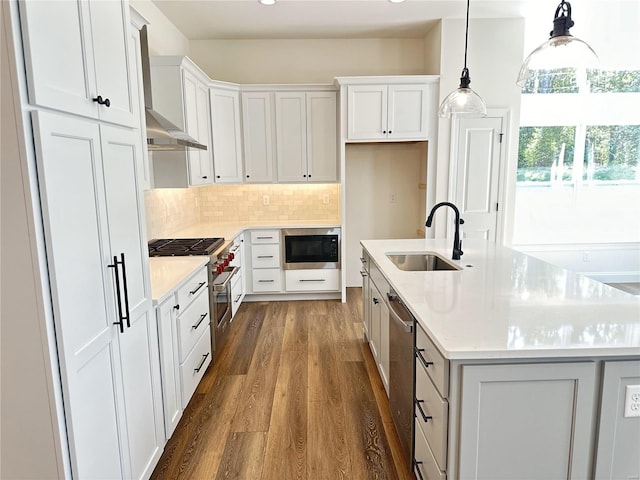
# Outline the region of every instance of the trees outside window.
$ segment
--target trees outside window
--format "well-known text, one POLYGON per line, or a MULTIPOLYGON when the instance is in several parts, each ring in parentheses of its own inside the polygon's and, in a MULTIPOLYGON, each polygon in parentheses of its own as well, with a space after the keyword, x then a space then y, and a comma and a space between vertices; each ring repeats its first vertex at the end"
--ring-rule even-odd
POLYGON ((520 245, 640 242, 640 112, 640 71, 589 71, 580 75, 569 69, 555 71, 537 71, 523 88, 516 191, 516 206, 513 244, 520 245))

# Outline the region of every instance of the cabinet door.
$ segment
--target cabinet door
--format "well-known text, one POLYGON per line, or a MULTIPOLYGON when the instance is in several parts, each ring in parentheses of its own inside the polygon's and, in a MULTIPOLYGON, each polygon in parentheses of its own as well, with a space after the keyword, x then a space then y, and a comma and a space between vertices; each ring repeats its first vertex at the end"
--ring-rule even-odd
POLYGON ((273 128, 271 100, 271 93, 248 92, 242 94, 242 121, 245 162, 245 180, 249 183, 270 182, 274 181, 273 174, 273 128))
POLYGON ((427 111, 428 85, 389 85, 388 90, 388 139, 409 139, 418 140, 427 138, 428 123, 426 113, 427 111))
POLYGON ((595 476, 596 480, 608 480, 640 478, 640 461, 638 453, 640 449, 640 416, 631 417, 625 415, 625 402, 627 385, 640 385, 640 360, 634 361, 605 361, 602 389, 602 397, 600 415, 595 476))
POLYGON ((379 363, 378 359, 380 358, 380 337, 381 333, 380 328, 381 320, 381 305, 383 302, 380 292, 372 281, 369 282, 370 288, 370 292, 369 297, 371 301, 370 304, 370 346, 377 365, 379 363))
POLYGON ((370 283, 370 277, 363 267, 361 271, 362 281, 362 301, 363 317, 364 339, 365 341, 369 341, 371 336, 371 314, 370 283))
POLYGON ((157 332, 151 304, 147 265, 148 255, 144 216, 144 208, 137 180, 139 145, 140 138, 135 130, 101 125, 101 145, 109 241, 112 255, 120 258, 123 254, 125 261, 118 273, 124 281, 113 288, 121 288, 121 295, 128 312, 129 321, 124 333, 120 335, 120 351, 126 415, 129 458, 131 463, 131 477, 135 479, 145 477, 147 469, 159 458, 164 440, 161 398, 157 332))
POLYGON ((347 112, 347 119, 348 123, 347 138, 350 140, 363 140, 386 139, 387 135, 387 85, 361 85, 351 86, 347 86, 347 97, 348 101, 347 112))
POLYGON ((500 478, 537 479, 580 479, 591 478, 596 387, 595 383, 596 367, 592 362, 579 363, 565 363, 463 366, 460 423, 459 473, 456 478, 493 480, 500 478))
POLYGON ((210 101, 212 140, 212 145, 215 179, 215 183, 242 183, 242 164, 240 119, 239 92, 219 89, 210 89, 210 101))
POLYGON ((99 116, 101 120, 123 125, 135 127, 135 111, 136 106, 132 89, 129 62, 129 1, 119 0, 117 1, 103 1, 89 2, 91 18, 91 30, 93 46, 93 63, 95 64, 96 76, 95 96, 99 95, 110 100, 110 105, 107 109, 104 105, 99 107, 99 116))
POLYGON ((307 92, 306 97, 307 131, 307 180, 317 182, 337 182, 337 171, 337 126, 336 121, 337 117, 336 96, 335 92, 307 92))
POLYGON ((128 126, 135 126, 134 110, 129 73, 128 28, 129 21, 128 6, 124 1, 92 2, 71 1, 20 2, 20 11, 23 33, 30 103, 128 126), (110 106, 98 105, 93 99, 99 96, 110 101, 110 106))
POLYGON ((176 427, 182 415, 178 344, 175 316, 177 303, 173 295, 156 308, 156 315, 158 327, 160 360, 161 366, 162 390, 165 436, 166 441, 170 438, 176 427))
POLYGON ((118 340, 120 333, 114 324, 116 307, 112 284, 113 272, 108 266, 113 262, 103 234, 107 231, 101 170, 99 126, 73 117, 35 111, 33 115, 34 134, 49 267, 49 278, 53 300, 53 311, 63 387, 67 429, 70 439, 72 469, 76 478, 122 478, 125 474, 120 453, 120 432, 126 429, 120 413, 124 410, 122 390, 115 372, 120 372, 118 340))
POLYGON ((213 167, 211 159, 211 148, 209 138, 209 101, 208 88, 189 72, 184 69, 183 74, 185 120, 187 133, 199 142, 207 146, 206 150, 188 149, 189 184, 193 186, 204 185, 213 183, 213 167))
POLYGON ((296 182, 307 181, 307 148, 306 109, 305 94, 298 92, 275 93, 276 133, 276 145, 278 172, 278 182, 296 182))

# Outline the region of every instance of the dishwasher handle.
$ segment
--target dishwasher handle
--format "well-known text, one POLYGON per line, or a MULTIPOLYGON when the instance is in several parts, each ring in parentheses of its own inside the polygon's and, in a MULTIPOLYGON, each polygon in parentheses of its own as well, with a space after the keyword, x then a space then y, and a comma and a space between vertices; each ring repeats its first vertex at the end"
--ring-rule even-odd
POLYGON ((406 333, 412 333, 415 319, 404 303, 400 299, 396 293, 392 291, 386 295, 389 301, 389 307, 390 316, 397 322, 402 325, 402 327, 406 333))

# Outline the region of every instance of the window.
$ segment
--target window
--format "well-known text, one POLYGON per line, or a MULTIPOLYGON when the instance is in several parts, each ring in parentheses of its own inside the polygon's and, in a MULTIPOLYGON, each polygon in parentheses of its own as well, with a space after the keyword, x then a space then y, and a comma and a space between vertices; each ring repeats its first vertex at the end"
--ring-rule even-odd
POLYGON ((640 71, 589 71, 580 76, 570 69, 559 71, 538 71, 523 88, 516 188, 516 202, 513 245, 570 244, 640 242, 640 120, 640 71))

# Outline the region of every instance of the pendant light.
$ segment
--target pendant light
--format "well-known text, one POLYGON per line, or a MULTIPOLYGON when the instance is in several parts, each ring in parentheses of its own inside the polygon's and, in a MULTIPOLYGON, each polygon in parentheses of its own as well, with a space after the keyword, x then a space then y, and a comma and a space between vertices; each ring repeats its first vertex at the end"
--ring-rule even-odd
POLYGON ((469 87, 470 81, 469 70, 467 66, 468 35, 469 27, 469 0, 467 1, 465 37, 464 66, 461 75, 459 88, 448 95, 442 102, 439 108, 439 116, 445 118, 450 118, 453 113, 457 116, 474 117, 482 117, 487 115, 486 106, 480 96, 469 87))
POLYGON ((571 15, 571 4, 562 0, 556 9, 553 24, 553 29, 550 33, 550 38, 531 53, 525 60, 520 70, 516 84, 522 87, 526 82, 532 70, 552 70, 566 68, 588 68, 597 66, 599 60, 593 49, 585 42, 572 36, 569 30, 574 24, 571 15))

